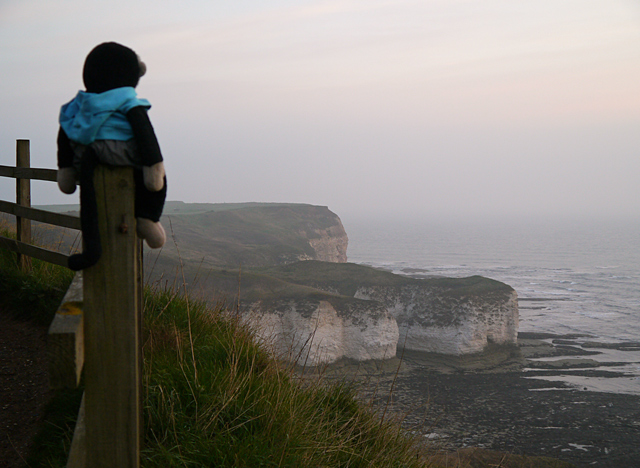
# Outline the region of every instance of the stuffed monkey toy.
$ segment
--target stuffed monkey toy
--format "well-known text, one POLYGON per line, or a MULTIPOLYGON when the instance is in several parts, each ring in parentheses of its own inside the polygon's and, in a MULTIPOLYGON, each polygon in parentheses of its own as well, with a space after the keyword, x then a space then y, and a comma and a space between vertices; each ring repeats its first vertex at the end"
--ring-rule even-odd
POLYGON ((148 101, 137 97, 135 89, 140 77, 146 73, 146 67, 133 50, 113 42, 97 45, 86 58, 83 71, 83 80, 87 91, 79 91, 75 98, 63 106, 60 113, 60 129, 58 135, 58 184, 61 191, 70 195, 75 191, 77 180, 80 184, 81 222, 84 246, 82 254, 72 255, 69 259, 69 268, 78 271, 92 266, 99 260, 102 251, 98 227, 96 199, 93 181, 94 168, 99 164, 134 167, 136 228, 138 236, 145 239, 150 248, 161 248, 166 240, 165 232, 159 221, 161 216, 166 196, 166 180, 162 155, 152 126, 146 111, 151 107, 148 101))

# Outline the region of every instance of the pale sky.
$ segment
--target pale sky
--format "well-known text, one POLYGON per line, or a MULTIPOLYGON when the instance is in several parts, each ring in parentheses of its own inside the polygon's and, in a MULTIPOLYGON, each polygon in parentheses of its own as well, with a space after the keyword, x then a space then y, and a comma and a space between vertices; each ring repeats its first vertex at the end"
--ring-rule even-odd
MULTIPOLYGON (((81 71, 86 54, 100 42, 117 41, 135 49, 149 69, 138 86, 138 95, 152 102, 150 113, 167 165, 170 199, 191 202, 295 202, 325 205, 342 217, 397 213, 421 216, 624 216, 640 219, 640 3, 636 0, 299 0, 158 1, 0 0, 0 164, 15 164, 15 139, 31 139, 32 166, 54 168, 58 110, 82 88, 81 71)), ((52 183, 33 182, 33 204, 77 203, 77 196, 62 195, 52 183)), ((15 190, 12 180, 1 178, 0 199, 14 201, 15 190)))

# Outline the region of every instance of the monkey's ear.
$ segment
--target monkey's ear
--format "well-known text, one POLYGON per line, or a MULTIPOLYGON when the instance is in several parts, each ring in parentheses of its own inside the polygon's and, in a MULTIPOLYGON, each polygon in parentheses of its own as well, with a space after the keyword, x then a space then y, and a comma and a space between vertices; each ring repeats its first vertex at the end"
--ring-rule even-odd
POLYGON ((137 56, 138 60, 139 68, 139 77, 140 77, 144 76, 147 70, 146 65, 140 58, 141 57, 137 56))

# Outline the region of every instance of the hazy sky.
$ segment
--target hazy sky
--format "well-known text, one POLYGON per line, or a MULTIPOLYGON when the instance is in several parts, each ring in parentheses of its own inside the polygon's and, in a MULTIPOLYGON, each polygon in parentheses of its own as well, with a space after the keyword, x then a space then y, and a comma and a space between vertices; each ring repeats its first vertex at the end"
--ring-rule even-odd
MULTIPOLYGON (((124 1, 94 2, 75 0, 0 0, 0 164, 15 164, 15 139, 31 139, 33 167, 54 167, 58 109, 82 88, 81 71, 85 56, 97 43, 114 40, 135 49, 149 67, 137 90, 153 104, 150 114, 167 164, 170 200, 192 202, 278 201, 325 205, 343 217, 398 212, 430 217, 446 213, 457 215, 607 215, 640 217, 640 3, 636 0, 281 0, 124 1)), ((77 203, 77 196, 62 195, 52 183, 34 182, 32 203, 77 203)), ((12 180, 1 178, 0 198, 13 201, 15 190, 12 180)))

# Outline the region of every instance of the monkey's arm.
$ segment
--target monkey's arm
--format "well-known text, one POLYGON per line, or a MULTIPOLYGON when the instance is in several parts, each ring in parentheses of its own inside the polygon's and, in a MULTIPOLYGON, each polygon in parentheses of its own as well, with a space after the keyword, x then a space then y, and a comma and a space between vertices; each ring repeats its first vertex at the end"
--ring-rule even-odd
POLYGON ((61 191, 68 194, 74 193, 76 189, 76 184, 77 176, 75 168, 73 166, 74 152, 71 146, 70 141, 65 132, 60 128, 58 133, 57 142, 57 152, 58 166, 57 179, 58 185, 61 191))
POLYGON ((153 127, 149 119, 146 109, 141 106, 133 108, 127 112, 126 116, 132 128, 143 167, 144 182, 147 189, 153 192, 161 190, 164 186, 164 181, 165 173, 162 155, 160 149, 153 127))

